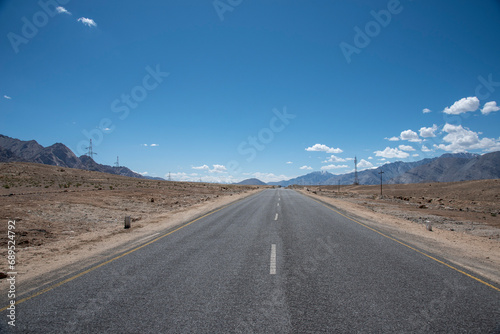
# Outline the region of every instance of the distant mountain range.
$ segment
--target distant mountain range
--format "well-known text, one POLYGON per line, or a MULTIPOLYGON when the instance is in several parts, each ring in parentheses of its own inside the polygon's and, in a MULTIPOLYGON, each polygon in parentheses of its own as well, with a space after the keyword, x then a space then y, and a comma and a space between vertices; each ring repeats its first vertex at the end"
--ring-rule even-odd
POLYGON ((34 140, 24 141, 6 136, 0 134, 0 162, 28 162, 45 164, 70 168, 75 168, 126 176, 140 178, 164 180, 160 178, 147 177, 134 172, 126 167, 115 167, 96 163, 91 157, 84 155, 77 157, 68 147, 61 143, 57 143, 47 147, 43 147, 34 140))
MULTIPOLYGON (((380 176, 379 172, 383 171, 383 182, 387 184, 413 183, 428 182, 452 182, 485 179, 493 179, 500 178, 500 152, 494 152, 482 155, 468 153, 446 154, 436 158, 429 158, 414 162, 406 162, 398 161, 393 163, 389 163, 377 168, 372 169, 368 169, 358 172, 359 183, 365 185, 372 185, 380 183, 380 176)), ((268 185, 279 185, 285 187, 291 185, 336 185, 340 183, 342 185, 354 184, 354 172, 340 175, 335 175, 325 171, 320 172, 314 172, 288 180, 276 182, 269 182, 268 185)), ((243 180, 244 184, 259 184, 264 182, 257 179, 243 180)))
MULTIPOLYGON (((416 162, 404 162, 400 161, 389 163, 374 169, 368 169, 358 172, 359 184, 372 185, 381 183, 379 171, 383 171, 384 184, 392 184, 429 182, 449 182, 500 178, 500 151, 482 155, 467 153, 445 154, 437 158, 424 159, 416 162)), ((72 168, 77 168, 139 178, 163 180, 162 178, 147 177, 134 172, 126 167, 115 167, 96 163, 91 157, 84 155, 77 157, 65 144, 57 143, 47 147, 43 147, 34 140, 24 141, 6 136, 0 134, 0 162, 30 162, 72 168)), ((295 178, 278 182, 269 182, 267 185, 280 185, 285 187, 291 185, 345 185, 354 183, 354 172, 340 175, 336 175, 323 171, 321 172, 314 172, 295 178)), ((266 185, 260 180, 254 178, 242 181, 237 184, 250 185, 266 185)))
POLYGON ((392 183, 406 183, 435 182, 450 182, 474 180, 485 179, 493 179, 500 178, 500 152, 495 152, 482 155, 466 154, 446 154, 434 160, 427 164, 416 167, 392 179, 392 183))

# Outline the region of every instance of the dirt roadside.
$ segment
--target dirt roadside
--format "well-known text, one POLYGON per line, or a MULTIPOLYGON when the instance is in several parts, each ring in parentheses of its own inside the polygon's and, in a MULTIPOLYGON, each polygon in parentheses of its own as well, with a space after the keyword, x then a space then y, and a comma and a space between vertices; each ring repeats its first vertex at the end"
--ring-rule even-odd
POLYGON ((332 198, 320 193, 314 193, 305 189, 297 189, 300 193, 332 205, 342 212, 358 221, 428 253, 434 254, 444 259, 450 263, 455 264, 480 275, 499 285, 500 281, 500 242, 497 237, 500 229, 488 225, 488 234, 474 235, 469 233, 464 229, 455 228, 449 229, 433 228, 432 232, 428 231, 425 224, 420 224, 408 219, 401 218, 408 213, 402 209, 395 208, 389 204, 385 206, 377 202, 378 210, 369 207, 375 204, 369 199, 363 198, 362 201, 349 199, 332 198))

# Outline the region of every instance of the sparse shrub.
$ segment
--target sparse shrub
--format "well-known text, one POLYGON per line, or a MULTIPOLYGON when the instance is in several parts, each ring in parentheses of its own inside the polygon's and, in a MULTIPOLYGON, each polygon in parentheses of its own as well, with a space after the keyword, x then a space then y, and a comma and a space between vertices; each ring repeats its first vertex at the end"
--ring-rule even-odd
POLYGON ((497 217, 497 213, 493 212, 491 214, 492 217, 497 217))
POLYGON ((5 189, 9 189, 11 187, 7 184, 5 184, 3 186, 5 189))

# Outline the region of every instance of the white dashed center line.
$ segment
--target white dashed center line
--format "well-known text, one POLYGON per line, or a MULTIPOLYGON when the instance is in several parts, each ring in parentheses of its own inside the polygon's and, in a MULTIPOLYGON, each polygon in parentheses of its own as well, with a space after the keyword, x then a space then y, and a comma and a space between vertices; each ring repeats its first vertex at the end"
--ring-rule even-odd
POLYGON ((272 244, 271 250, 270 261, 270 274, 272 275, 276 274, 276 244, 272 244))

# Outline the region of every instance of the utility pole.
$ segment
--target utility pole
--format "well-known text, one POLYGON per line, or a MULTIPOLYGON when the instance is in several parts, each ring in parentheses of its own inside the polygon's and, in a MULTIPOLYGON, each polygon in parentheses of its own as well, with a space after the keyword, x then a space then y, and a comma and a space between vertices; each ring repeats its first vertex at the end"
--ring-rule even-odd
POLYGON ((357 159, 356 155, 354 159, 355 168, 354 183, 352 184, 356 185, 359 185, 358 173, 357 168, 357 159))
MULTIPOLYGON (((93 152, 92 143, 92 139, 90 139, 90 143, 88 148, 87 146, 88 151, 87 156, 89 156, 93 161, 93 155, 97 155, 97 153, 93 152)), ((89 159, 88 165, 89 163, 88 170, 89 168, 91 163, 89 159)))
POLYGON ((338 192, 340 195, 340 178, 338 181, 338 192))
POLYGON ((172 181, 171 177, 171 173, 169 171, 168 181, 172 181))
POLYGON ((86 148, 88 149, 87 156, 88 156, 93 159, 93 155, 97 155, 97 153, 93 152, 92 143, 92 139, 90 139, 90 143, 89 147, 86 148))
POLYGON ((380 175, 380 194, 381 198, 383 198, 382 185, 383 185, 382 174, 385 172, 381 170, 379 173, 380 175))
POLYGON ((119 158, 117 155, 117 160, 115 164, 116 167, 120 167, 119 162, 119 158))

